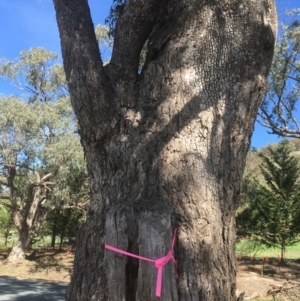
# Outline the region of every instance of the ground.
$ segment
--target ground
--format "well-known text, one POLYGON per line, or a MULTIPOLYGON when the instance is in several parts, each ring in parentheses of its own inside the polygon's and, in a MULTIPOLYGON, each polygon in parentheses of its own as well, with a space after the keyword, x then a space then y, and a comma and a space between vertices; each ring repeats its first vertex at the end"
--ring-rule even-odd
POLYGON ((26 279, 40 279, 52 281, 63 282, 69 282, 72 270, 74 257, 74 253, 67 250, 63 251, 55 250, 34 250, 26 252, 26 260, 16 263, 11 263, 4 261, 8 255, 8 251, 3 249, 0 252, 0 276, 5 276, 18 277, 26 279))
POLYGON ((255 260, 252 263, 248 258, 243 260, 238 260, 237 265, 237 286, 238 294, 244 292, 245 292, 245 300, 272 300, 285 301, 300 300, 300 261, 296 260, 290 260, 283 263, 279 264, 276 258, 272 258, 263 264, 263 260, 255 260), (295 289, 290 289, 291 287, 295 287, 295 289), (282 292, 279 292, 280 288, 282 292))
MULTIPOLYGON (((298 294, 295 298, 287 293, 275 296, 278 299, 273 299, 272 295, 268 295, 268 291, 275 289, 275 292, 281 286, 283 291, 287 286, 295 286, 300 285, 300 261, 295 260, 288 261, 284 264, 279 265, 275 258, 269 260, 263 265, 261 260, 257 260, 253 262, 246 258, 237 262, 238 271, 237 276, 237 287, 239 293, 245 292, 245 300, 300 300, 300 289, 298 288, 292 292, 298 294)), ((26 253, 26 260, 18 263, 7 263, 5 260, 8 254, 7 250, 2 249, 0 252, 0 276, 6 276, 17 277, 27 279, 42 279, 50 281, 64 282, 69 283, 74 257, 74 253, 66 250, 62 251, 56 250, 33 250, 26 253)))

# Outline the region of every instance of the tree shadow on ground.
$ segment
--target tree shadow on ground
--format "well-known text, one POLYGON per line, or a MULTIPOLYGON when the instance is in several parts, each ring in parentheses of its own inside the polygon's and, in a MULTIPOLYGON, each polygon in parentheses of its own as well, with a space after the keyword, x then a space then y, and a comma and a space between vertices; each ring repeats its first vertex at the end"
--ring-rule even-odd
POLYGON ((0 249, 0 260, 6 268, 2 270, 2 275, 20 276, 27 279, 26 273, 30 274, 30 278, 48 279, 49 276, 51 278, 49 279, 65 281, 69 277, 72 272, 73 268, 74 254, 67 252, 62 252, 57 250, 53 251, 43 250, 31 250, 25 252, 25 260, 20 261, 15 263, 10 263, 6 261, 9 253, 9 249, 0 249))
POLYGON ((261 259, 252 261, 252 262, 248 259, 238 260, 238 266, 240 270, 257 273, 257 274, 273 278, 289 280, 293 280, 300 281, 300 260, 287 260, 279 264, 277 258, 269 258, 269 260, 263 264, 263 262, 261 259))
POLYGON ((31 273, 35 273, 43 270, 47 273, 51 270, 55 270, 56 272, 67 271, 70 273, 72 272, 73 262, 73 256, 70 256, 70 253, 59 251, 58 250, 52 251, 41 251, 35 250, 28 256, 26 256, 26 259, 33 262, 35 264, 30 270, 31 273))
POLYGON ((60 283, 55 283, 43 281, 31 280, 17 279, 12 277, 2 276, 0 279, 0 301, 63 301, 65 292, 67 285, 60 283))

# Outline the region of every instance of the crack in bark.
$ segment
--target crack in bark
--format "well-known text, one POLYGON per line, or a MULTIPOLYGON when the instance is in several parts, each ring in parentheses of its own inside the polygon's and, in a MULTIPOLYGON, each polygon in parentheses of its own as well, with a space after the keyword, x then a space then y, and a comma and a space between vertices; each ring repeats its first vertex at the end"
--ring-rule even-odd
MULTIPOLYGON (((136 299, 138 284, 139 261, 139 260, 129 257, 128 258, 126 266, 126 301, 135 301, 136 299)), ((139 246, 137 242, 138 224, 137 222, 135 228, 133 231, 137 233, 134 233, 132 238, 128 237, 129 242, 128 245, 128 249, 127 251, 134 254, 139 255, 139 246)), ((132 230, 130 231, 132 234, 132 230)), ((126 234, 129 235, 129 233, 126 234)))

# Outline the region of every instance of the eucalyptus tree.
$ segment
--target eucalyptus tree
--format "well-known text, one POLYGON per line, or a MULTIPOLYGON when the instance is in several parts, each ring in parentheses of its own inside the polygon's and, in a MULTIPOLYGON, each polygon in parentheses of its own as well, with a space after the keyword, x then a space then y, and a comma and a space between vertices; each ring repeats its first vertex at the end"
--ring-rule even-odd
POLYGON ((2 60, 0 70, 1 76, 25 91, 19 96, 9 96, 0 98, 0 176, 1 194, 0 199, 6 199, 10 202, 5 205, 11 209, 14 224, 18 230, 19 238, 9 255, 8 260, 16 260, 24 257, 24 251, 50 212, 58 206, 67 205, 76 200, 81 200, 84 192, 83 180, 78 181, 76 196, 71 193, 75 190, 68 183, 75 179, 81 179, 84 173, 86 178, 83 154, 78 137, 74 133, 78 126, 71 107, 63 69, 61 64, 57 63, 58 55, 42 48, 34 48, 27 51, 22 51, 17 61, 2 60))
POLYGON ((274 59, 269 78, 269 88, 264 100, 260 108, 258 121, 264 126, 270 129, 269 133, 287 137, 291 137, 300 138, 300 129, 299 118, 296 112, 299 106, 300 92, 300 9, 294 9, 288 13, 297 17, 290 25, 283 27, 284 33, 276 48, 274 59))
POLYGON ((77 116, 90 179, 91 201, 87 219, 79 234, 73 275, 67 294, 67 300, 157 300, 155 289, 156 270, 149 262, 139 261, 126 256, 121 257, 104 248, 105 243, 123 250, 153 259, 162 257, 170 250, 173 232, 177 229, 175 252, 178 261, 178 280, 173 265, 164 266, 162 300, 235 300, 235 211, 240 195, 240 186, 247 152, 257 110, 266 88, 266 81, 273 54, 277 20, 274 1, 256 0, 209 1, 189 0, 115 0, 113 9, 114 41, 111 60, 105 66, 102 61, 87 0, 54 0, 61 41, 64 64, 72 105, 77 116), (142 49, 147 40, 147 55, 142 71, 139 66, 142 49))

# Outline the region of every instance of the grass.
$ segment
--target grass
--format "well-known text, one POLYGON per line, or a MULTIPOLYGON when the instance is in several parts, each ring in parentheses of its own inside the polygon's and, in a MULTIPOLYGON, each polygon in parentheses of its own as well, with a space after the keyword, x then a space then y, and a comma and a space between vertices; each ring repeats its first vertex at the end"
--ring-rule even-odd
MULTIPOLYGON (((46 236, 42 238, 38 237, 36 238, 40 239, 31 245, 33 246, 31 247, 36 248, 50 246, 51 244, 51 236, 46 236)), ((7 243, 7 248, 12 248, 16 241, 17 241, 18 237, 17 235, 12 235, 14 236, 11 236, 7 243)), ((5 240, 3 236, 0 232, 0 248, 4 248, 5 246, 5 240)), ((59 246, 59 241, 60 241, 59 237, 57 237, 56 242, 56 246, 59 246)), ((64 242, 63 245, 68 245, 68 243, 64 242)))
MULTIPOLYGON (((262 256, 267 256, 270 258, 276 258, 280 256, 281 252, 280 248, 267 248, 252 241, 248 240, 242 240, 236 244, 236 253, 241 255, 244 256, 253 256, 259 258, 264 257, 262 256)), ((300 240, 299 242, 292 246, 287 247, 286 249, 285 256, 286 260, 296 260, 300 259, 300 240)))

